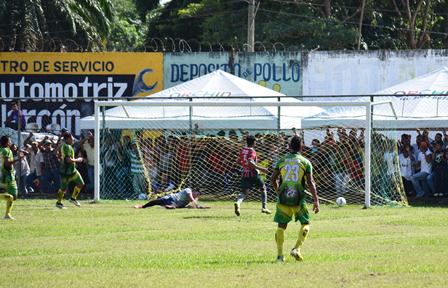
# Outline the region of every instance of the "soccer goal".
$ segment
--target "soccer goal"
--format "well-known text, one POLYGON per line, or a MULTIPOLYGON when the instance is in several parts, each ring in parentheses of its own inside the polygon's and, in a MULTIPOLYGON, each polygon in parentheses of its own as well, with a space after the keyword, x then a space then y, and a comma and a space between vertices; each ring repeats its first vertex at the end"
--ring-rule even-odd
MULTIPOLYGON (((95 101, 95 116, 88 120, 95 128, 96 145, 95 188, 95 200, 106 199, 131 199, 144 198, 147 193, 164 193, 168 188, 176 190, 188 187, 201 192, 203 198, 214 200, 234 200, 240 190, 241 165, 238 160, 240 151, 245 145, 245 136, 252 133, 257 139, 255 148, 259 164, 268 168, 269 172, 261 175, 266 184, 269 200, 276 200, 269 179, 277 160, 288 151, 288 140, 295 134, 301 136, 304 142, 302 154, 310 160, 314 168, 313 173, 321 201, 332 203, 341 195, 350 203, 358 203, 366 206, 390 203, 406 203, 398 160, 396 130, 389 123, 395 119, 395 113, 390 102, 302 102, 294 98, 259 99, 229 99, 225 100, 183 99, 120 101, 95 101)), ((254 190, 248 198, 254 200, 260 199, 258 192, 254 190)))

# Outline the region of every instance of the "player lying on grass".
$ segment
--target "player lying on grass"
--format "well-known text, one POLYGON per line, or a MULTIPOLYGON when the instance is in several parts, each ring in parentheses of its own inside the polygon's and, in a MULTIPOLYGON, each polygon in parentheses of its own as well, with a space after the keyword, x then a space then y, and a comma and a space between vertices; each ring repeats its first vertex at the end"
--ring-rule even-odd
POLYGON ((192 191, 190 188, 186 188, 178 192, 175 192, 167 194, 157 199, 150 201, 144 205, 135 205, 134 208, 138 209, 151 207, 154 206, 162 206, 168 209, 185 208, 190 208, 205 209, 210 207, 198 205, 198 201, 200 193, 196 191, 192 191))
POLYGON ((301 226, 296 243, 290 254, 298 261, 304 261, 300 250, 303 243, 308 236, 310 219, 305 200, 306 197, 304 183, 305 179, 314 201, 313 210, 315 213, 319 213, 319 203, 315 184, 312 173, 312 167, 311 162, 300 154, 302 146, 302 139, 296 135, 290 140, 290 153, 283 156, 277 163, 273 174, 271 178, 271 183, 278 195, 277 206, 274 221, 278 223, 278 227, 275 236, 278 251, 277 262, 284 262, 283 250, 284 236, 285 229, 294 216, 296 221, 300 221, 301 226), (280 187, 278 181, 280 177, 281 182, 280 187))

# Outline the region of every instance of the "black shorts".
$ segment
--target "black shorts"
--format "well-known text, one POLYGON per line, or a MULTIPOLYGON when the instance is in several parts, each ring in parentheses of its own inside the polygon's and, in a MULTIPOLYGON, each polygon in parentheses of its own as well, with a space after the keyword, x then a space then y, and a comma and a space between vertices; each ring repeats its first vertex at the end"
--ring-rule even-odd
POLYGON ((255 175, 257 176, 249 177, 243 177, 241 180, 241 187, 243 190, 247 190, 252 188, 253 187, 257 188, 258 189, 264 187, 264 183, 259 175, 255 175))

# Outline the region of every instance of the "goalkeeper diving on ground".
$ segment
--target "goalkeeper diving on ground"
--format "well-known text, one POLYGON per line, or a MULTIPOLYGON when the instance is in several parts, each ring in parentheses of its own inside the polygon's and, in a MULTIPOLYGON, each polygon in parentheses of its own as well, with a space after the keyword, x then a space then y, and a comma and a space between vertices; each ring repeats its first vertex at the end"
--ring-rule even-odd
MULTIPOLYGON (((170 193, 160 197, 161 198, 154 199, 143 205, 135 205, 134 208, 141 209, 150 207, 155 206, 160 206, 164 207, 168 209, 185 208, 207 209, 211 207, 199 205, 198 201, 200 192, 196 191, 192 191, 189 187, 176 192, 170 193)), ((158 196, 156 194, 151 196, 158 196)))

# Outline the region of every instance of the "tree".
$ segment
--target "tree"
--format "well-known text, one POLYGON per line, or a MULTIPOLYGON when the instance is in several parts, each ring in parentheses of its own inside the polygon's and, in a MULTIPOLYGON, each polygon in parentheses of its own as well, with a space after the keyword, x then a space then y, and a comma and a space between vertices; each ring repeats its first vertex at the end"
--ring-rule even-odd
POLYGON ((45 1, 39 0, 0 0, 0 7, 2 7, 0 15, 0 35, 2 35, 4 50, 19 51, 30 51, 67 50, 103 50, 106 45, 113 13, 112 5, 110 0, 49 0, 45 1))
POLYGON ((442 1, 432 0, 418 0, 410 2, 410 0, 391 0, 395 11, 398 17, 404 20, 405 32, 406 37, 409 48, 414 49, 424 48, 423 46, 430 43, 430 36, 429 31, 437 22, 439 20, 433 12, 434 5, 442 1))
POLYGON ((202 0, 174 0, 169 2, 163 7, 159 7, 149 12, 147 20, 148 30, 146 42, 148 46, 152 45, 151 41, 155 39, 162 42, 164 49, 173 50, 175 49, 175 39, 191 40, 195 40, 199 39, 202 32, 201 27, 201 23, 206 17, 196 13, 200 10, 197 5, 201 5, 202 0))
POLYGON ((114 19, 112 22, 108 39, 107 46, 108 50, 117 51, 144 51, 144 41, 147 30, 144 21, 141 20, 141 11, 137 12, 136 2, 139 0, 115 0, 114 3, 115 12, 114 19))

